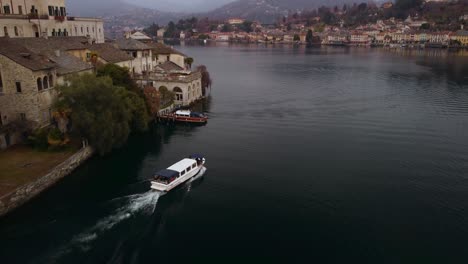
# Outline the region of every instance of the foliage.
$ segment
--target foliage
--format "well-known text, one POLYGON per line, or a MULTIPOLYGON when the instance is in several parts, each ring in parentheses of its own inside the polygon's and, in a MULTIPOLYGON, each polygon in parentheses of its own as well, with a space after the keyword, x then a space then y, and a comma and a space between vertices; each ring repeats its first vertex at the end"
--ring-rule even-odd
POLYGON ((210 74, 207 69, 208 68, 204 65, 201 65, 197 67, 197 71, 201 72, 202 78, 201 83, 202 81, 202 90, 205 91, 206 91, 206 89, 211 87, 213 83, 213 81, 210 76, 210 74))
POLYGON ((239 27, 240 30, 245 32, 250 33, 253 31, 253 26, 252 28, 253 22, 249 21, 244 21, 239 27))
POLYGON ((122 87, 114 86, 110 77, 96 77, 90 74, 83 74, 85 75, 73 76, 67 81, 69 85, 56 87, 59 91, 59 96, 56 100, 54 107, 65 107, 71 109, 71 117, 74 131, 80 136, 89 140, 91 145, 102 155, 108 153, 114 148, 121 146, 125 143, 132 129, 136 131, 146 130, 148 118, 144 100, 136 94, 122 87))
POLYGON ((221 30, 223 32, 232 32, 233 30, 232 26, 229 24, 224 24, 221 30))
POLYGON ((300 36, 297 34, 295 34, 293 40, 296 41, 300 41, 300 36))
POLYGON ((194 59, 192 57, 188 57, 184 59, 184 63, 190 67, 188 68, 191 68, 193 63, 194 63, 194 59))
POLYGON ((313 34, 312 30, 309 29, 306 36, 306 40, 307 44, 312 44, 313 42, 313 34))
POLYGON ((166 30, 164 34, 164 38, 175 38, 179 36, 179 32, 177 31, 175 23, 172 21, 170 21, 167 26, 166 30))
POLYGON ((198 39, 202 40, 209 39, 210 39, 209 35, 205 34, 200 34, 198 37, 198 39))
POLYGON ((130 75, 129 70, 126 68, 113 64, 107 64, 97 69, 97 76, 100 77, 107 76, 111 78, 112 79, 113 85, 123 87, 130 91, 140 93, 140 90, 135 82, 130 75))
POLYGON ((48 131, 43 128, 33 131, 32 134, 28 137, 27 141, 30 146, 35 149, 45 151, 43 150, 47 150, 48 146, 48 131))
POLYGON ((143 32, 149 36, 155 37, 157 36, 157 32, 160 28, 158 24, 153 23, 153 24, 144 29, 143 28, 143 32))
POLYGON ((160 96, 160 101, 161 103, 160 108, 163 109, 173 104, 175 99, 175 94, 167 89, 167 87, 163 87, 165 86, 159 88, 160 96))

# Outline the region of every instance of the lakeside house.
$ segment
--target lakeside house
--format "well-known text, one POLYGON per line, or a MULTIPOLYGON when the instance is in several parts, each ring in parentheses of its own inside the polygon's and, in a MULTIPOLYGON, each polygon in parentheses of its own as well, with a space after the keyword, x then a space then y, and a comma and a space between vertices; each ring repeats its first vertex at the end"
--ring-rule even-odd
POLYGON ((146 44, 134 39, 130 38, 125 38, 121 39, 118 39, 113 42, 114 46, 119 49, 126 52, 130 56, 134 59, 131 62, 130 72, 134 75, 140 75, 153 70, 152 53, 152 49, 146 44))
POLYGON ((31 129, 50 125, 52 120, 52 103, 58 92, 54 89, 56 85, 64 84, 66 77, 74 74, 93 73, 93 66, 66 51, 66 48, 58 49, 52 45, 44 45, 44 39, 37 38, 23 39, 0 38, 0 150, 22 141, 22 132, 26 129, 31 129))
POLYGON ((94 18, 84 18, 68 16, 65 0, 10 0, 10 1, 0 1, 0 37, 20 38, 29 37, 47 37, 70 36, 77 36, 86 37, 97 43, 104 43, 105 39, 104 34, 104 28, 102 19, 94 18))

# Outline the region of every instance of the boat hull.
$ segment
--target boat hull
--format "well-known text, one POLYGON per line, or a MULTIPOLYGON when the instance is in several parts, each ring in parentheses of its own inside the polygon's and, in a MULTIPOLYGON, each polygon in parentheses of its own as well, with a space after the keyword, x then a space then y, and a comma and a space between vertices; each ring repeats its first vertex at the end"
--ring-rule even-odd
POLYGON ((151 188, 154 190, 162 192, 168 192, 180 185, 184 183, 192 178, 196 177, 200 172, 204 166, 202 164, 201 166, 197 166, 197 168, 188 173, 181 177, 180 177, 170 184, 167 185, 163 184, 153 181, 151 183, 151 188))

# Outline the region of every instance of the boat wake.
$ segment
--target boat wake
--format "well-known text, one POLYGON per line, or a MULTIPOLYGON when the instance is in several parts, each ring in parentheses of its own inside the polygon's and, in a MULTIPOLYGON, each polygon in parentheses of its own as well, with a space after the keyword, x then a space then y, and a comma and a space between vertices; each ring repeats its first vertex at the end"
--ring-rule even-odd
POLYGON ((157 202, 162 193, 151 191, 146 193, 134 195, 124 197, 117 199, 119 200, 123 199, 128 201, 124 205, 116 210, 115 213, 101 220, 94 226, 85 232, 76 236, 76 237, 72 239, 72 242, 88 243, 96 239, 98 234, 107 231, 111 229, 118 224, 131 217, 138 213, 144 213, 150 215, 154 213, 156 208, 157 202))
POLYGON ((121 203, 122 205, 115 210, 112 214, 98 221, 95 225, 83 232, 73 237, 71 241, 55 252, 57 252, 52 258, 52 260, 57 260, 71 252, 78 249, 85 252, 91 250, 91 243, 97 239, 101 235, 126 220, 138 214, 142 214, 151 215, 155 212, 158 200, 164 194, 154 191, 150 191, 145 193, 127 196, 118 198, 111 201, 113 203, 121 203))
MULTIPOLYGON (((55 262, 63 257, 76 250, 87 252, 92 248, 92 243, 107 231, 108 231, 127 220, 135 216, 143 214, 147 215, 151 215, 155 213, 158 201, 165 193, 163 193, 152 190, 144 193, 126 196, 117 198, 110 201, 108 203, 117 207, 110 215, 103 218, 90 228, 72 238, 70 242, 64 245, 54 252, 47 262, 55 262)), ((206 173, 207 169, 204 167, 200 170, 199 174, 187 182, 190 189, 191 183, 202 177, 206 173)))

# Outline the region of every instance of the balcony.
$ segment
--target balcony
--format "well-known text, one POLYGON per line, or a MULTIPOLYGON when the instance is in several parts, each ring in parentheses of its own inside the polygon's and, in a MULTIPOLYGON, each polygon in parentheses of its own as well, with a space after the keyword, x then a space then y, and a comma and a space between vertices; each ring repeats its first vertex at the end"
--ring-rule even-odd
POLYGON ((64 22, 66 20, 66 16, 56 16, 54 17, 56 21, 60 22, 64 22))

